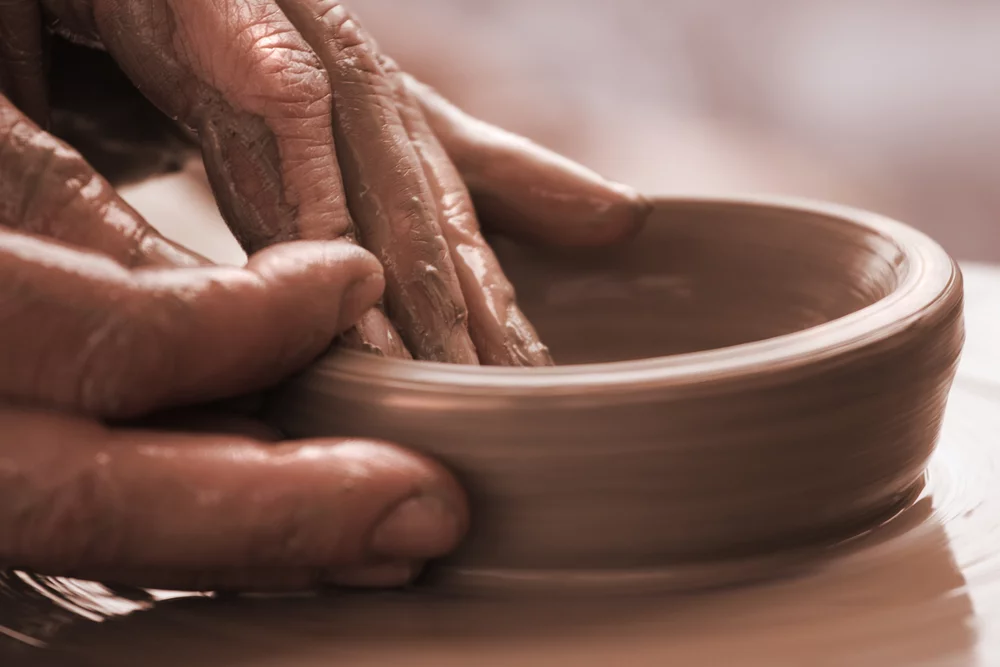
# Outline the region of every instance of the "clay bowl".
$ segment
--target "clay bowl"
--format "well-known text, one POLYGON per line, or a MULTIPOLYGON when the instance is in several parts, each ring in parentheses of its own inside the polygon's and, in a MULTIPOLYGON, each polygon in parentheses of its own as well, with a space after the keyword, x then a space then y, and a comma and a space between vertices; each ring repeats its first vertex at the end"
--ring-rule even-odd
POLYGON ((956 265, 936 243, 918 231, 879 216, 836 206, 775 199, 660 199, 647 229, 628 246, 588 253, 525 249, 495 239, 494 246, 518 291, 520 302, 561 365, 548 369, 483 368, 388 360, 336 349, 284 389, 276 403, 277 420, 293 436, 347 435, 388 439, 428 454, 452 468, 469 492, 475 523, 463 547, 437 571, 444 580, 464 585, 532 586, 669 582, 669 586, 716 583, 721 572, 749 572, 747 565, 841 541, 885 521, 915 494, 934 447, 963 340, 961 275, 956 265))

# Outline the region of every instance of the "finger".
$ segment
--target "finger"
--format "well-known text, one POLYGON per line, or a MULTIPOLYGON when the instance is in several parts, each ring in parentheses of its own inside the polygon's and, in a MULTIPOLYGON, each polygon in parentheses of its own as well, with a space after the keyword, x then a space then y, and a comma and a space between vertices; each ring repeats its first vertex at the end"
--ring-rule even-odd
POLYGON ((284 244, 254 255, 245 268, 219 267, 129 270, 100 255, 85 253, 23 234, 7 232, 0 236, 0 309, 8 325, 0 329, 0 399, 39 402, 107 417, 131 417, 162 408, 199 403, 263 389, 305 365, 322 351, 380 297, 383 285, 380 263, 363 249, 345 242, 303 242, 284 244))
POLYGON ((43 127, 47 126, 49 115, 49 103, 46 79, 44 45, 40 6, 38 0, 0 0, 0 91, 36 123, 43 127))
POLYGON ((435 198, 442 231, 450 250, 468 310, 468 328, 482 364, 510 366, 541 366, 553 364, 552 358, 530 323, 516 304, 514 287, 504 274, 498 260, 482 236, 470 196, 459 174, 429 127, 417 101, 407 88, 402 75, 393 62, 383 58, 383 66, 389 75, 396 104, 409 137, 415 147, 435 198))
POLYGON ((479 362, 467 328, 465 301, 437 219, 433 195, 395 106, 388 78, 380 65, 370 39, 339 1, 331 0, 282 0, 281 4, 287 16, 320 57, 329 74, 333 93, 334 130, 348 199, 363 244, 383 260, 386 272, 386 309, 412 353, 418 359, 475 365, 479 362))
POLYGON ((346 332, 339 338, 339 342, 346 347, 385 357, 405 359, 413 359, 394 326, 389 325, 384 312, 378 308, 373 308, 365 313, 355 326, 346 332))
POLYGON ((242 580, 260 572, 263 587, 295 587, 390 563, 416 563, 448 553, 465 533, 467 514, 464 496, 453 478, 439 465, 388 444, 355 440, 317 440, 269 444, 238 436, 180 434, 105 428, 95 422, 58 413, 0 409, 0 563, 46 573, 86 578, 117 573, 130 584, 182 584, 185 576, 197 587, 242 580))
POLYGON ((100 252, 124 265, 197 266, 209 264, 207 260, 163 237, 117 195, 115 191, 75 150, 43 131, 5 98, 0 95, 0 225, 56 239, 65 243, 100 252))
MULTIPOLYGON (((107 47, 129 77, 162 111, 193 129, 198 135, 209 179, 225 220, 248 254, 283 241, 355 238, 355 228, 347 209, 331 126, 331 100, 329 80, 321 62, 273 3, 233 0, 224 9, 212 2, 94 0, 94 18, 107 47)), ((369 314, 354 338, 388 356, 410 357, 402 346, 379 347, 380 342, 400 338, 381 310, 369 314)))
POLYGON ((333 240, 351 232, 352 224, 345 207, 330 124, 330 88, 321 64, 272 3, 234 0, 224 8, 214 2, 94 0, 94 18, 106 46, 129 77, 163 111, 196 131, 202 146, 207 172, 223 213, 249 254, 283 240, 333 240))
POLYGON ((458 169, 471 192, 480 218, 490 229, 537 243, 562 246, 591 246, 607 244, 631 238, 641 227, 652 210, 647 200, 629 187, 608 181, 588 169, 530 141, 469 116, 426 86, 407 76, 407 85, 421 104, 428 123, 458 169))

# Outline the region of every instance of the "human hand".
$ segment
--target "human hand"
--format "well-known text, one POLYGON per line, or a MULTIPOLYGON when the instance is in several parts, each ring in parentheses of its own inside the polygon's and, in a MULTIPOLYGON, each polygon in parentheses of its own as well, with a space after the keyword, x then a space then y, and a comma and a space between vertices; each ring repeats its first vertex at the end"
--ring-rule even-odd
POLYGON ((32 168, 17 170, 0 158, 0 163, 0 339, 0 564, 43 572, 161 588, 254 590, 311 588, 323 584, 392 586, 409 581, 425 560, 448 553, 462 537, 467 519, 464 497, 454 480, 438 465, 389 444, 335 439, 285 443, 262 424, 217 410, 187 408, 266 387, 311 361, 379 299, 385 282, 379 262, 365 250, 343 241, 285 243, 256 253, 244 268, 214 266, 163 238, 145 224, 77 154, 42 132, 8 104, 0 108, 0 131, 7 156, 16 148, 32 168), (170 408, 185 409, 137 424, 134 419, 170 408))
MULTIPOLYGON (((448 552, 464 532, 466 512, 461 493, 443 469, 388 445, 335 442, 270 445, 274 435, 242 422, 215 426, 238 435, 193 435, 105 426, 106 421, 264 387, 318 355, 333 334, 361 320, 346 340, 384 354, 469 363, 548 364, 547 354, 516 307, 511 289, 478 231, 477 211, 494 230, 540 243, 593 246, 625 238, 641 224, 648 210, 639 196, 541 148, 470 118, 394 68, 337 3, 289 0, 284 15, 272 2, 210 3, 45 0, 46 13, 59 19, 59 32, 106 46, 154 103, 196 131, 221 210, 252 258, 246 270, 217 268, 156 234, 76 153, 37 128, 4 99, 0 113, 6 150, 0 161, 0 221, 9 231, 7 312, 34 312, 8 329, 2 368, 14 368, 0 390, 4 408, 3 466, 0 561, 38 570, 171 588, 301 588, 325 582, 389 585, 408 579, 423 560, 448 552), (385 269, 386 307, 399 331, 369 297, 357 312, 343 304, 343 266, 349 245, 273 244, 300 239, 328 240, 341 237, 375 249, 385 269), (389 554, 365 546, 373 525, 394 503, 421 494, 445 508, 401 538, 410 546, 389 554)), ((10 95, 37 119, 47 113, 43 79, 30 68, 40 44, 13 43, 31 35, 39 5, 29 1, 0 4, 0 66, 10 95)))
POLYGON ((27 72, 25 63, 40 61, 41 43, 30 39, 41 31, 27 22, 46 16, 59 34, 106 48, 141 91, 159 108, 196 133, 221 211, 245 249, 251 253, 277 242, 299 239, 353 238, 376 254, 385 266, 387 286, 383 307, 369 311, 346 337, 346 343, 384 355, 471 364, 538 365, 552 363, 546 350, 515 303, 514 292, 479 231, 478 213, 490 230, 557 245, 599 245, 627 237, 640 226, 649 210, 640 196, 531 143, 470 118, 398 70, 339 1, 323 0, 23 0, 0 5, 0 20, 23 42, 1 59, 19 106, 43 117, 48 106, 40 68, 27 72))

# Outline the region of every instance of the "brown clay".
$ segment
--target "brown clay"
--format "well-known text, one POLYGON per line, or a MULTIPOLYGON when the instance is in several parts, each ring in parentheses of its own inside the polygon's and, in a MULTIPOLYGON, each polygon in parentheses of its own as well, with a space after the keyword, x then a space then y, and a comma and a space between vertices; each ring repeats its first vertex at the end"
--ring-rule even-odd
MULTIPOLYGON (((130 667, 134 665, 212 667, 252 663, 282 667, 322 667, 348 658, 357 667, 409 665, 457 667, 473 664, 485 667, 572 665, 600 667, 610 664, 733 664, 749 667, 812 664, 821 655, 821 664, 867 667, 907 667, 914 664, 981 665, 1000 657, 1000 621, 995 580, 1000 562, 997 546, 1000 500, 994 492, 1000 458, 990 435, 1000 428, 997 375, 987 384, 977 378, 986 369, 1000 370, 996 356, 977 354, 965 362, 950 403, 940 449, 931 462, 926 496, 878 531, 826 555, 821 565, 785 579, 685 596, 638 595, 556 598, 446 595, 433 588, 356 594, 335 590, 315 597, 215 599, 211 596, 107 588, 95 583, 14 573, 0 574, 0 659, 6 667, 130 667)), ((985 285, 983 272, 973 273, 987 300, 1000 294, 999 268, 985 285)), ((979 353, 985 350, 990 330, 977 327, 979 353)), ((980 299, 976 312, 983 318, 991 302, 980 299)))
POLYGON ((568 256, 496 243, 497 254, 520 293, 522 306, 563 366, 531 369, 471 368, 380 359, 336 350, 287 387, 274 410, 281 425, 294 436, 345 435, 384 438, 429 454, 453 469, 470 492, 474 521, 468 542, 441 570, 442 576, 468 584, 529 585, 657 579, 683 568, 835 541, 884 519, 911 495, 933 450, 963 340, 961 275, 951 259, 929 238, 899 223, 846 208, 766 200, 660 200, 647 229, 633 243, 610 252, 568 256))
MULTIPOLYGON (((1000 292, 1000 268, 965 266, 969 340, 947 410, 940 446, 931 462, 923 497, 887 524, 826 554, 821 566, 782 580, 685 596, 634 595, 550 600, 444 595, 434 588, 352 595, 339 591, 317 597, 218 600, 202 596, 108 588, 95 583, 9 573, 0 576, 0 662, 7 667, 124 667, 134 665, 211 667, 249 663, 292 667, 317 667, 345 661, 357 667, 402 665, 507 667, 512 664, 543 667, 566 664, 600 667, 610 664, 733 664, 755 667, 814 664, 903 667, 916 664, 991 665, 1000 654, 996 575, 1000 562, 1000 499, 995 492, 1000 460, 993 435, 1000 429, 1000 359, 994 346, 1000 331, 995 304, 1000 292)), ((572 300, 574 290, 539 296, 554 306, 572 300)), ((621 296, 621 290, 607 289, 605 304, 621 296)), ((697 313, 694 291, 686 312, 697 313)), ((724 494, 718 501, 735 503, 738 499, 724 494)), ((512 273, 523 285, 524 271, 512 273)))

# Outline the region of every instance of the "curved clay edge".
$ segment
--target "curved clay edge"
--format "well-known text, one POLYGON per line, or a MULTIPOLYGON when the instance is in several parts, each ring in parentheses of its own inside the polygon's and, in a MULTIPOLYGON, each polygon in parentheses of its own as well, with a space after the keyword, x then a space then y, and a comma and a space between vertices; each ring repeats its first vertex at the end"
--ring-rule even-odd
POLYGON ((632 392, 646 385, 683 385, 725 376, 758 374, 761 379, 882 342, 934 318, 962 301, 962 277, 957 263, 929 236, 903 223, 881 215, 841 205, 787 197, 748 196, 744 197, 680 198, 664 197, 651 200, 657 209, 732 207, 765 207, 777 214, 805 215, 860 226, 892 244, 901 253, 895 264, 901 281, 891 294, 860 310, 815 327, 759 341, 724 348, 640 360, 534 368, 475 367, 377 358, 348 350, 338 350, 321 359, 306 375, 334 375, 364 384, 445 392, 485 390, 495 397, 497 393, 524 396, 575 394, 592 387, 606 399, 609 391, 632 392))

